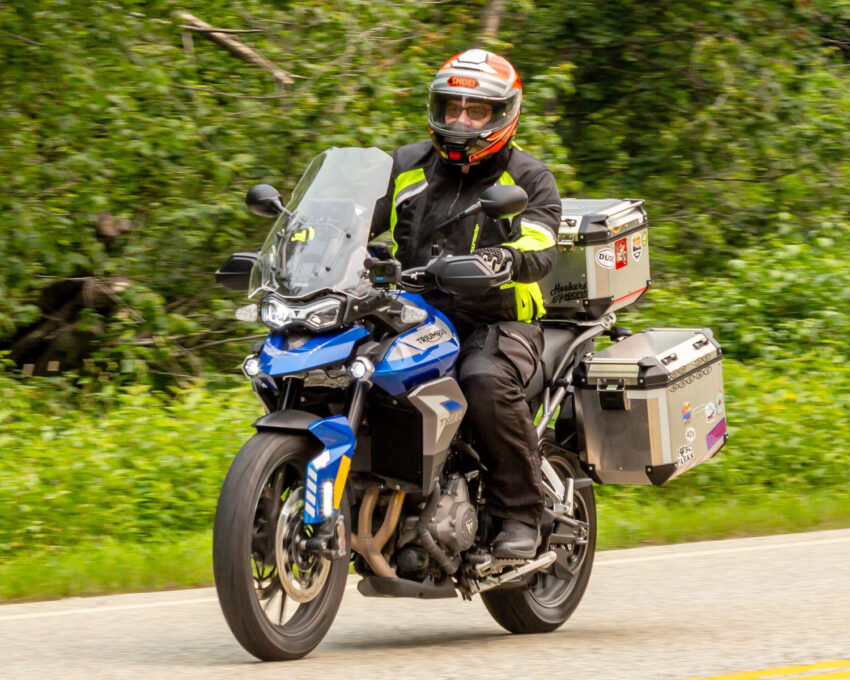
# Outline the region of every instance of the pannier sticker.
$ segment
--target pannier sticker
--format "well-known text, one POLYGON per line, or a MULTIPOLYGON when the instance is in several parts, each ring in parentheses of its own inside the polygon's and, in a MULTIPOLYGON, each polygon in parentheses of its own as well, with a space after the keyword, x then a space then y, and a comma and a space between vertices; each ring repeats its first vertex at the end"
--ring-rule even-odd
POLYGON ((640 234, 634 234, 632 237, 632 256, 637 263, 641 258, 643 247, 642 242, 642 238, 640 234))
POLYGON ((694 456, 693 449, 691 445, 685 445, 678 448, 677 457, 674 463, 675 468, 678 468, 692 461, 694 456))
POLYGON ((723 391, 719 391, 716 396, 715 401, 716 410, 718 414, 722 414, 724 410, 725 406, 725 401, 723 391))
POLYGON ((571 282, 565 284, 561 283, 557 283, 549 292, 550 299, 553 304, 557 304, 572 300, 587 298, 587 282, 571 282))
POLYGON ((615 258, 614 251, 610 248, 603 248, 596 252, 595 260, 598 265, 606 269, 613 269, 615 265, 615 258))
POLYGON ((706 419, 706 423, 711 423, 714 421, 716 414, 716 408, 714 402, 708 402, 705 406, 704 410, 706 419))
POLYGON ((614 242, 615 252, 616 269, 618 270, 627 266, 628 264, 628 238, 625 237, 614 242))
POLYGON ((693 443, 696 437, 696 433, 693 427, 686 428, 685 437, 688 443, 693 443))
POLYGON ((682 407, 681 413, 682 419, 686 424, 690 424, 691 417, 692 413, 690 402, 685 402, 682 407))
POLYGON ((721 440, 722 440, 727 431, 726 419, 722 418, 706 436, 706 446, 709 451, 721 440))

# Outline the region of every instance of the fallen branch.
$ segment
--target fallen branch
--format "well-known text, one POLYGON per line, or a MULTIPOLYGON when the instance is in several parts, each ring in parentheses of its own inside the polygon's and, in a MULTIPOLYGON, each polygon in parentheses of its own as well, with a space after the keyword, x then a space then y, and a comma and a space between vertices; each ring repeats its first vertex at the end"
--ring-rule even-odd
POLYGON ((209 28, 203 28, 196 25, 188 24, 183 24, 179 27, 183 29, 203 33, 239 34, 242 33, 264 33, 263 29, 235 29, 209 28))
POLYGON ((227 34, 217 30, 209 24, 189 13, 184 11, 177 11, 176 16, 189 25, 202 30, 203 34, 229 51, 237 57, 271 72, 277 83, 281 85, 288 85, 294 82, 291 76, 254 50, 243 43, 227 34))

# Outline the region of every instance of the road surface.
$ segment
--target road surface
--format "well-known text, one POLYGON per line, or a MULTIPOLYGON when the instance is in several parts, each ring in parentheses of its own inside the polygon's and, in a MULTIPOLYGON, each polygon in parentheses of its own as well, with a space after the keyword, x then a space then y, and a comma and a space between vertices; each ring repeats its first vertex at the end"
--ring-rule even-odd
POLYGON ((285 678, 359 679, 406 678, 481 678, 485 680, 539 678, 594 680, 721 678, 733 680, 850 678, 850 530, 843 530, 599 552, 586 597, 573 617, 561 630, 545 635, 511 636, 493 622, 480 602, 368 599, 360 596, 351 580, 335 624, 321 645, 306 660, 262 665, 241 649, 229 632, 211 588, 65 600, 0 606, 0 676, 5 680, 37 678, 79 679, 131 678, 259 680, 285 678))

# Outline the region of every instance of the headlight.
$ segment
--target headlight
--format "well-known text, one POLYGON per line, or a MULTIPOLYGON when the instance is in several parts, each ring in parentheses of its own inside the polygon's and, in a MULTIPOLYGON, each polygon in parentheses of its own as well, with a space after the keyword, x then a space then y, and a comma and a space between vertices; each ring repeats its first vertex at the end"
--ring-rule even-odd
POLYGON ((306 325, 317 330, 334 326, 338 320, 342 305, 340 300, 333 298, 328 298, 307 306, 301 310, 300 318, 303 319, 306 325))
POLYGON ((271 328, 280 329, 287 325, 295 323, 305 326, 314 330, 320 330, 332 327, 338 323, 343 301, 336 298, 324 298, 302 306, 292 306, 276 296, 270 295, 263 299, 261 312, 263 322, 271 328))
POLYGON ((274 297, 268 296, 262 300, 261 314, 262 320, 267 326, 276 329, 282 329, 291 318, 291 310, 283 301, 274 297))

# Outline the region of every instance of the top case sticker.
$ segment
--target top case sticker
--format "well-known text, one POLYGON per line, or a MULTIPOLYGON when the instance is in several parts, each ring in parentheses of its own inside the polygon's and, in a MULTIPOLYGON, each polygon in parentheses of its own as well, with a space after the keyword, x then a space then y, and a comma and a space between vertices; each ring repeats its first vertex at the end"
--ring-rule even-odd
POLYGON ((616 269, 620 269, 626 267, 628 264, 628 237, 622 238, 614 242, 615 250, 616 269))
POLYGON ((632 256, 635 262, 638 262, 641 258, 643 249, 641 235, 639 234, 635 234, 631 237, 632 247, 632 256))
POLYGON ((595 260, 598 265, 607 269, 613 269, 615 264, 614 251, 609 248, 603 248, 596 252, 595 260))

